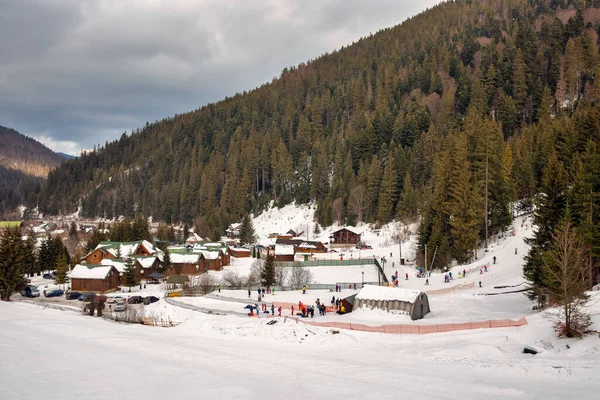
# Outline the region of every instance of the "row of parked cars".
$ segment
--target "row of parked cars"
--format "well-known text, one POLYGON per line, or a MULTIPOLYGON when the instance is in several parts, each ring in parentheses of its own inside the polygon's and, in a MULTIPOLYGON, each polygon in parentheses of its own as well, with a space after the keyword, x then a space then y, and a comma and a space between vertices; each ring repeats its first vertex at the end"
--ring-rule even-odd
POLYGON ((119 296, 109 297, 105 295, 98 295, 93 292, 85 292, 83 293, 74 291, 70 291, 65 294, 65 298, 68 300, 72 300, 77 299, 80 301, 88 302, 93 301, 105 302, 109 304, 116 303, 120 301, 125 301, 129 304, 142 304, 147 305, 158 301, 160 299, 155 296, 149 296, 145 297, 139 296, 132 296, 127 299, 119 296))

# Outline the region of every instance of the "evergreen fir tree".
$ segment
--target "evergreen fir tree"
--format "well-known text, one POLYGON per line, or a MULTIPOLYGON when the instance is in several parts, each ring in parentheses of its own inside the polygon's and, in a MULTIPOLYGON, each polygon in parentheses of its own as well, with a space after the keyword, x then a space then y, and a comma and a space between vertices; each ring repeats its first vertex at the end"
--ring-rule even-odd
POLYGON ((68 275, 67 277, 68 270, 66 256, 63 254, 59 259, 56 271, 56 277, 54 281, 55 284, 60 286, 66 284, 69 280, 68 275))
POLYGON ((21 237, 20 228, 7 228, 0 238, 0 300, 5 301, 10 301, 10 296, 14 293, 22 289, 26 284, 23 274, 24 246, 21 237))
POLYGON ((40 273, 39 265, 36 258, 35 247, 36 246, 34 238, 32 236, 28 236, 24 244, 24 253, 23 268, 26 273, 31 277, 36 273, 40 273))
POLYGON ((169 272, 172 264, 171 261, 170 252, 167 248, 166 250, 165 248, 163 261, 160 273, 169 272))
POLYGON ((252 244, 255 240, 254 235, 255 233, 252 220, 249 214, 245 214, 243 218, 242 223, 240 229, 240 242, 243 244, 252 244))
POLYGON ((546 301, 543 295, 544 284, 543 271, 543 252, 546 251, 551 239, 551 234, 563 217, 567 200, 567 192, 566 174, 562 165, 558 160, 555 152, 552 152, 548 161, 540 189, 540 193, 535 200, 535 207, 533 219, 536 229, 533 238, 525 240, 531 247, 529 254, 525 258, 526 262, 523 268, 523 272, 526 279, 530 282, 534 289, 530 297, 536 299, 542 303, 546 301))
POLYGON ((137 281, 135 267, 135 263, 134 258, 130 256, 126 258, 124 270, 123 275, 123 286, 129 287, 129 292, 131 292, 131 287, 137 286, 137 281))
POLYGON ((265 261, 262 265, 262 267, 260 270, 260 275, 261 283, 266 286, 269 287, 273 285, 275 280, 275 271, 274 258, 272 254, 268 254, 265 261))
POLYGON ((397 181, 393 158, 390 152, 387 158, 387 161, 383 173, 381 184, 381 189, 379 195, 379 203, 378 207, 377 220, 379 224, 386 224, 392 219, 394 206, 397 195, 397 186, 396 188, 397 181))
POLYGON ((70 225, 69 232, 69 236, 72 237, 76 237, 77 235, 77 226, 75 222, 73 220, 70 225))

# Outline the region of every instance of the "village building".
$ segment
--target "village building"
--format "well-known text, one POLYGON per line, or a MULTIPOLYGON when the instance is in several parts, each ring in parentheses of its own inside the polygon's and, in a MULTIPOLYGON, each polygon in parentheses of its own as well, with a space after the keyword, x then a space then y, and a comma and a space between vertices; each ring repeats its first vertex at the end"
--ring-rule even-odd
POLYGON ((97 245, 95 249, 86 255, 82 261, 88 264, 101 264, 103 259, 124 259, 130 256, 134 257, 139 256, 145 257, 148 256, 155 256, 162 260, 162 252, 151 243, 145 240, 130 242, 102 242, 97 245))
POLYGON ((220 242, 208 242, 204 243, 198 243, 193 246, 189 245, 185 246, 173 246, 169 247, 171 267, 168 273, 177 275, 181 274, 194 275, 200 274, 210 270, 219 271, 225 266, 230 264, 231 253, 228 246, 220 242))
POLYGON ((232 223, 226 230, 226 234, 227 238, 232 239, 239 239, 240 237, 241 223, 232 223))
POLYGON ((231 256, 238 258, 247 258, 251 256, 251 250, 246 248, 241 248, 231 247, 230 250, 231 256))
POLYGON ((193 233, 186 239, 185 243, 191 245, 195 245, 196 243, 200 243, 204 241, 204 239, 195 233, 193 233))
POLYGON ((78 263, 69 274, 71 282, 71 290, 73 291, 103 293, 110 292, 116 290, 119 285, 119 271, 113 266, 82 265, 78 263))
POLYGON ((318 241, 310 241, 299 239, 277 239, 274 245, 291 245, 295 247, 295 252, 304 254, 323 253, 327 253, 327 249, 323 243, 318 241))
POLYGON ((331 247, 342 247, 353 246, 357 244, 361 241, 361 233, 356 233, 346 228, 342 228, 332 233, 332 240, 330 244, 331 247))
POLYGON ((274 261, 280 262, 289 261, 294 261, 295 253, 296 253, 294 245, 276 244, 273 251, 274 257, 274 261))

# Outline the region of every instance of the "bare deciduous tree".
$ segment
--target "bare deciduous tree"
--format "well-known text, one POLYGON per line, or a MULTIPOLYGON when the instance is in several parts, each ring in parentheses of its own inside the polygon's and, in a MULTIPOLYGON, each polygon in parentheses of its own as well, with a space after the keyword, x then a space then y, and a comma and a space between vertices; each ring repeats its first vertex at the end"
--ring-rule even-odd
POLYGON ((355 187, 350 191, 348 206, 349 210, 357 216, 357 222, 360 223, 362 222, 363 214, 365 206, 366 199, 365 198, 366 190, 364 185, 359 185, 355 187))
POLYGON ((300 286, 312 283, 313 279, 312 273, 309 269, 301 267, 291 267, 290 277, 289 280, 289 284, 293 287, 300 287, 300 286))
POLYGON ((248 277, 247 285, 252 286, 260 284, 261 280, 261 275, 260 275, 264 265, 265 261, 261 259, 256 259, 253 263, 250 269, 250 273, 248 277))
POLYGON ((238 271, 227 270, 223 275, 221 281, 224 286, 239 287, 246 286, 247 282, 247 278, 239 275, 238 271))
POLYGON ((581 337, 586 329, 590 324, 590 317, 581 310, 587 301, 585 291, 590 288, 588 265, 585 261, 584 248, 581 240, 573 228, 569 219, 565 217, 559 225, 555 233, 551 233, 552 241, 549 250, 544 253, 544 280, 545 286, 543 290, 547 296, 550 303, 560 306, 559 321, 554 325, 559 336, 576 337, 581 337))
POLYGON ((275 271, 274 284, 278 286, 284 286, 286 281, 289 274, 289 270, 290 268, 282 266, 280 263, 276 263, 275 266, 275 271))

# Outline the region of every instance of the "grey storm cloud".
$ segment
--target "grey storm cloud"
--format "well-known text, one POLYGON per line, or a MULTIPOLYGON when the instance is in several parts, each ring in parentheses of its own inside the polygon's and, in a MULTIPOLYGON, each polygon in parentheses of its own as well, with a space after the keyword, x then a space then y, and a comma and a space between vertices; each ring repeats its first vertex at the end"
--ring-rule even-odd
POLYGON ((394 25, 439 2, 439 0, 335 0, 325 1, 281 0, 230 1, 156 0, 0 0, 0 123, 40 140, 55 150, 76 154, 83 149, 118 138, 122 132, 174 114, 186 112, 229 95, 256 87, 278 75, 283 68, 303 62, 346 45, 380 29, 394 25))

